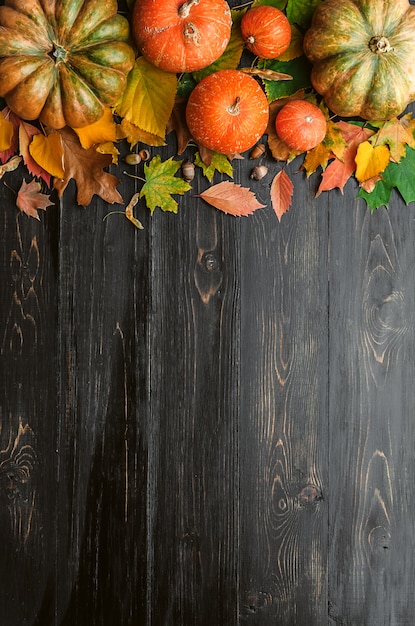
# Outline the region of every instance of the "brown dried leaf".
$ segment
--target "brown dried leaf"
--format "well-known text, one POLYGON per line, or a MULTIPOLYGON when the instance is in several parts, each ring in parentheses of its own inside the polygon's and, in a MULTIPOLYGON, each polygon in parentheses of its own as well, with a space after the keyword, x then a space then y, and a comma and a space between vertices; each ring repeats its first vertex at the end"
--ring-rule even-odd
POLYGON ((292 76, 287 74, 264 68, 264 69, 257 68, 253 67, 247 67, 245 68, 240 68, 240 71, 253 76, 257 76, 262 79, 270 80, 275 81, 279 81, 292 80, 293 78, 292 76))
POLYGON ((228 214, 236 216, 246 216, 253 213, 257 209, 266 207, 259 203, 251 190, 229 181, 224 181, 209 188, 200 194, 201 198, 216 208, 228 214))
POLYGON ((115 177, 102 169, 112 164, 112 159, 111 155, 97 153, 94 147, 87 150, 83 149, 76 134, 69 128, 65 128, 60 131, 64 153, 64 179, 54 178, 54 187, 58 192, 59 198, 62 196, 71 178, 75 180, 77 187, 77 203, 82 206, 89 205, 95 193, 108 203, 123 203, 123 199, 116 188, 120 181, 115 177))

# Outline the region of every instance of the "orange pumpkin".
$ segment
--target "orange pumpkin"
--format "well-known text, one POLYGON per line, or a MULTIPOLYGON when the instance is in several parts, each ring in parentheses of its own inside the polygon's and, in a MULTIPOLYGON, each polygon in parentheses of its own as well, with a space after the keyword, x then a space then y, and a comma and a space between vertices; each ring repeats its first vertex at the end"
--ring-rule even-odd
POLYGON ((149 61, 163 70, 175 73, 196 71, 208 66, 219 58, 224 51, 230 39, 232 20, 229 7, 225 0, 136 0, 132 16, 132 30, 134 38, 143 56, 149 61))
POLYGON ((323 113, 319 107, 312 103, 304 100, 293 100, 284 105, 277 114, 275 122, 276 131, 280 139, 293 151, 304 152, 312 149, 322 142, 325 136, 327 128, 327 122, 323 113))
POLYGON ((214 151, 225 154, 231 154, 244 152, 254 145, 264 134, 268 122, 269 112, 268 101, 262 89, 254 78, 238 70, 220 70, 202 79, 190 94, 186 109, 186 118, 189 129, 195 141, 214 151))
POLYGON ((289 21, 283 12, 276 8, 268 5, 263 5, 250 9, 246 12, 241 21, 241 30, 242 36, 247 47, 250 51, 259 57, 268 59, 280 56, 289 46, 291 39, 291 29, 289 21))

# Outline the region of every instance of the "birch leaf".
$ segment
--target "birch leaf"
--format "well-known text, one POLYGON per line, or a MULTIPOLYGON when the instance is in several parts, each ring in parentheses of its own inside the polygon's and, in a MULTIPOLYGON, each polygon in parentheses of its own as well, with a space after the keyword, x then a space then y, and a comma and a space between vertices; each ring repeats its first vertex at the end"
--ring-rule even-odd
POLYGON ((277 173, 272 182, 270 192, 272 206, 276 214, 279 221, 281 221, 282 215, 290 209, 291 205, 294 186, 290 178, 284 169, 277 173))
POLYGON ((266 207, 258 202, 253 192, 235 183, 229 181, 225 181, 210 187, 198 196, 211 205, 225 213, 237 216, 246 216, 252 214, 255 210, 266 207))

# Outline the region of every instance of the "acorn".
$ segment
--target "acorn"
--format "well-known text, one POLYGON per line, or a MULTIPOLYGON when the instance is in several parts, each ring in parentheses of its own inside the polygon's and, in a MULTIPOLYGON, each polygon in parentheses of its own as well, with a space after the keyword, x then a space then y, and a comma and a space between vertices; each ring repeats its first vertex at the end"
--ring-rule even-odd
POLYGON ((150 158, 150 154, 149 150, 145 149, 143 149, 138 152, 140 153, 138 153, 141 158, 142 161, 146 161, 150 158))
POLYGON ((266 176, 268 172, 268 168, 264 165, 258 165, 252 169, 250 174, 250 178, 256 180, 260 180, 266 176))
POLYGON ((193 163, 189 160, 188 160, 183 163, 181 168, 182 174, 183 179, 187 182, 191 182, 193 179, 195 175, 195 167, 193 163))
POLYGON ((263 155, 265 152, 266 146, 262 143, 258 143, 260 144, 255 145, 253 149, 251 151, 249 157, 251 159, 256 159, 263 155))
POLYGON ((140 163, 142 159, 143 158, 139 155, 141 154, 133 153, 129 153, 123 158, 124 162, 128 164, 129 165, 136 165, 140 163))

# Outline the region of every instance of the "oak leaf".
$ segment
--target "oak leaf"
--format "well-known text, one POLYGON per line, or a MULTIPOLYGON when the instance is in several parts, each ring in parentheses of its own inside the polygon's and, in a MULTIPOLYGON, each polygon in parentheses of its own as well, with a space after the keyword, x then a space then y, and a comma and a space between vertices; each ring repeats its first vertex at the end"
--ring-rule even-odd
POLYGON ((247 188, 242 187, 238 184, 228 181, 227 180, 210 187, 198 195, 204 200, 211 205, 225 213, 237 216, 246 216, 252 214, 256 209, 263 208, 267 205, 260 204, 251 190, 247 188))
POLYGON ((357 165, 355 174, 358 181, 363 182, 383 172, 390 162, 390 152, 388 147, 383 145, 374 147, 367 140, 359 144, 355 160, 357 165))
POLYGON ((175 161, 172 156, 167 161, 162 161, 160 156, 156 155, 149 163, 144 165, 144 176, 146 181, 140 191, 140 198, 145 198, 146 205, 150 210, 152 214, 157 206, 164 211, 177 213, 178 209, 178 202, 171 196, 177 194, 182 195, 186 192, 191 189, 191 185, 183 179, 175 176, 176 173, 181 166, 182 161, 175 161))
POLYGON ((117 113, 146 132, 156 136, 164 138, 168 122, 174 105, 177 88, 177 79, 176 74, 164 71, 153 65, 143 57, 139 57, 136 61, 134 66, 128 75, 126 88, 121 99, 115 107, 117 113))
POLYGON ((108 203, 123 203, 122 197, 116 189, 119 181, 116 177, 103 170, 112 163, 112 155, 100 154, 92 147, 87 150, 83 149, 75 132, 69 128, 63 128, 60 132, 64 155, 64 176, 60 178, 55 178, 53 186, 58 192, 59 198, 62 196, 71 179, 75 180, 77 187, 77 203, 82 206, 89 205, 95 193, 108 203))
POLYGON ((284 169, 281 169, 273 179, 271 184, 270 193, 272 206, 276 214, 279 221, 281 221, 282 215, 290 209, 291 205, 294 186, 290 178, 284 169))
POLYGON ((38 209, 45 210, 48 206, 52 206, 54 202, 50 202, 50 196, 41 192, 41 186, 39 182, 33 180, 28 183, 24 180, 23 181, 17 195, 16 205, 22 213, 23 212, 28 216, 39 220, 38 209))

